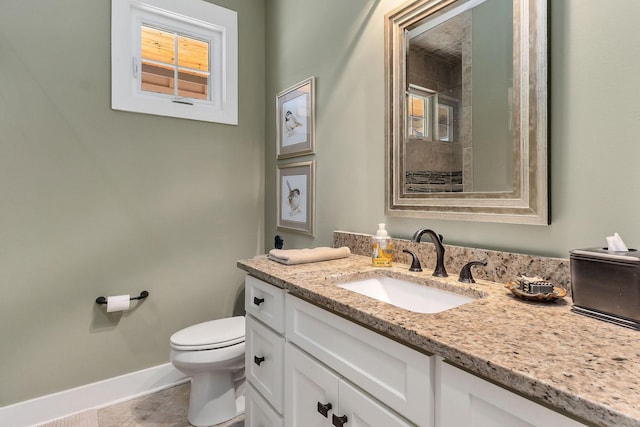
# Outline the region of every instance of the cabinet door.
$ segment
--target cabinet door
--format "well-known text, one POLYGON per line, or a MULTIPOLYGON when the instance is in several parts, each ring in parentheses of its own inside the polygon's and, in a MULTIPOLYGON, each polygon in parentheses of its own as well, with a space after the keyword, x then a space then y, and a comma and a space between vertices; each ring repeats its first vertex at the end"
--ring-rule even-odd
MULTIPOLYGON (((339 385, 340 406, 336 413, 337 418, 347 416, 345 427, 410 427, 413 425, 400 417, 373 399, 342 379, 339 385)), ((334 423, 334 425, 340 425, 340 423, 334 423)))
POLYGON ((245 374, 247 379, 269 402, 278 412, 283 413, 283 398, 284 338, 262 324, 251 316, 246 316, 245 374))
POLYGON ((436 423, 436 427, 551 427, 576 427, 584 425, 563 415, 469 373, 440 361, 440 374, 439 389, 436 393, 438 404, 436 423))
POLYGON ((245 427, 283 427, 284 423, 282 418, 264 399, 250 384, 246 384, 245 403, 245 427))
POLYGON ((285 374, 285 427, 331 427, 334 411, 338 406, 338 376, 333 372, 288 342, 285 346, 285 363, 287 367, 285 374))
POLYGON ((421 427, 434 427, 434 399, 433 392, 435 385, 432 373, 434 365, 434 357, 423 354, 390 339, 288 294, 286 298, 286 336, 288 340, 340 374, 394 411, 421 427))

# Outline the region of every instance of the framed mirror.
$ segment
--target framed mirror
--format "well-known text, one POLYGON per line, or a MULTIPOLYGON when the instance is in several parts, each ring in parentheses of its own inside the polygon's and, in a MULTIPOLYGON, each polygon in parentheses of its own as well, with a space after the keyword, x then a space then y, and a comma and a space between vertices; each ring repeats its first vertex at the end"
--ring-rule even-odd
POLYGON ((396 216, 549 225, 547 148, 547 0, 414 0, 399 7, 385 15, 386 188, 385 207, 387 216, 396 216))

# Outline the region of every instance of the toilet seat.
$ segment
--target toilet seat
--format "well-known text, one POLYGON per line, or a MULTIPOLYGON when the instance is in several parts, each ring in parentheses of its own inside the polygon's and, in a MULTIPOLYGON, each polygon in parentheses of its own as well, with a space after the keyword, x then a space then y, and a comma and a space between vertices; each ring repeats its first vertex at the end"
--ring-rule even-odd
POLYGON ((239 344, 245 342, 245 319, 243 315, 233 317, 209 321, 190 326, 175 333, 170 337, 171 348, 177 350, 188 351, 211 350, 227 347, 239 344))

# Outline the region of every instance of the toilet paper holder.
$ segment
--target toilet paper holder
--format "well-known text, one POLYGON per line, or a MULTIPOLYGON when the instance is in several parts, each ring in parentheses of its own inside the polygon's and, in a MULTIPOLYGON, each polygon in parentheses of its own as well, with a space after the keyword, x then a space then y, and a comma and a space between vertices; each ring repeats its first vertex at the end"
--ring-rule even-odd
MULTIPOLYGON (((145 290, 141 292, 139 296, 134 297, 130 297, 130 300, 141 300, 146 298, 149 296, 149 292, 145 290)), ((103 296, 100 296, 94 301, 98 304, 107 304, 107 298, 103 296)))

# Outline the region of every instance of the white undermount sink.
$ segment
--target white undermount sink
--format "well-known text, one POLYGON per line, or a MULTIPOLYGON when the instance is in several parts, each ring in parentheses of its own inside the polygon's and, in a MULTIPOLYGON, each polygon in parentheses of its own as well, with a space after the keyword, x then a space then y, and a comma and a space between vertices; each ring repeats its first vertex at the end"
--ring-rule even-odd
POLYGON ((372 278, 359 279, 336 284, 337 286, 390 304, 411 311, 421 313, 438 313, 471 302, 474 298, 392 277, 380 276, 372 278))

